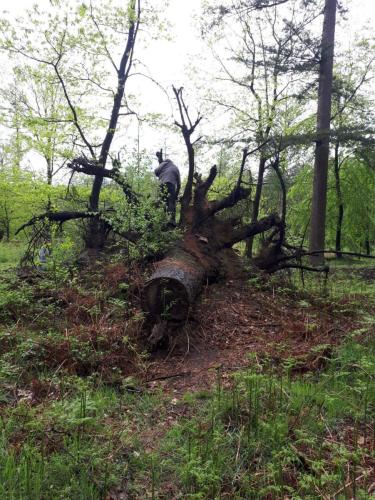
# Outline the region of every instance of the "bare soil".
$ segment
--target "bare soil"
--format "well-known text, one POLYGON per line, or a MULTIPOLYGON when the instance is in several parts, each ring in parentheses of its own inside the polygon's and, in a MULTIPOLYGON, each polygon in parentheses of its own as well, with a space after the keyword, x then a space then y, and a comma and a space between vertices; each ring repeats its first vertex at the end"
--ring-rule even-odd
POLYGON ((294 358, 293 371, 300 372, 323 368, 333 349, 351 329, 355 329, 358 323, 355 311, 349 309, 344 300, 336 304, 319 301, 311 302, 274 289, 266 290, 252 287, 246 280, 238 278, 207 286, 197 303, 189 321, 173 339, 167 349, 157 351, 152 356, 147 370, 146 379, 151 386, 162 385, 164 389, 179 394, 189 391, 203 391, 209 389, 217 378, 219 369, 224 380, 233 371, 244 368, 255 362, 261 364, 270 363, 276 367, 280 366, 289 358, 294 358))

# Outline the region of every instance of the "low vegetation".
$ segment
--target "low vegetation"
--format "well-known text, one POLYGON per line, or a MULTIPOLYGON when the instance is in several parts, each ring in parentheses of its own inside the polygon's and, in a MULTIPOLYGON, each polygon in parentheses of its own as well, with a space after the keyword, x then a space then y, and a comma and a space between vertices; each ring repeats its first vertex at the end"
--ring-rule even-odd
MULTIPOLYGON (((138 498, 348 498, 369 498, 373 493, 375 390, 374 298, 373 287, 365 278, 375 271, 365 267, 350 266, 354 277, 348 279, 348 263, 339 265, 325 284, 322 277, 307 277, 304 289, 297 274, 281 283, 279 279, 250 281, 249 285, 270 299, 277 286, 276 300, 298 300, 310 315, 309 307, 317 300, 338 311, 343 317, 342 329, 349 318, 356 318, 356 327, 345 332, 337 347, 318 344, 311 347, 312 364, 305 363, 301 357, 276 357, 249 351, 246 366, 228 371, 219 365, 209 368, 215 382, 210 390, 204 385, 176 392, 167 378, 153 381, 148 368, 154 359, 144 346, 146 325, 139 308, 139 290, 147 270, 135 266, 130 270, 116 262, 96 263, 96 270, 77 271, 60 279, 55 287, 56 269, 47 271, 32 282, 9 277, 3 272, 1 301, 0 384, 1 425, 0 450, 0 492, 2 498, 138 498)), ((311 325, 315 317, 311 311, 311 325)))

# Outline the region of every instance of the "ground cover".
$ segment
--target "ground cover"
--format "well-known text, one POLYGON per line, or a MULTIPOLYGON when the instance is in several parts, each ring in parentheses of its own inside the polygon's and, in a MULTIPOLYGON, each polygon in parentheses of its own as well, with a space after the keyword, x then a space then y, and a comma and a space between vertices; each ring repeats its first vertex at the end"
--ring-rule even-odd
POLYGON ((76 270, 51 269, 48 273, 3 273, 1 282, 0 381, 0 498, 354 498, 370 498, 375 492, 374 462, 375 368, 373 268, 339 265, 329 279, 306 275, 303 289, 298 275, 272 278, 237 276, 206 287, 187 324, 169 344, 150 354, 145 347, 149 326, 141 311, 141 291, 148 268, 117 262, 97 262, 92 269, 76 270))

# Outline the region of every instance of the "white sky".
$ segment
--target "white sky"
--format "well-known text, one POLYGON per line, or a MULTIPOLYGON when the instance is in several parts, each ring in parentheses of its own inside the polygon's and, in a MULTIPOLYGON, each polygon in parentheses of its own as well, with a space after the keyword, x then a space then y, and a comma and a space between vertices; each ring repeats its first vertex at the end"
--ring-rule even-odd
MULTIPOLYGON (((204 51, 203 44, 200 40, 198 28, 194 23, 193 15, 199 13, 203 0, 169 0, 169 5, 165 12, 165 17, 171 24, 171 31, 172 41, 161 41, 154 42, 144 50, 136 52, 136 56, 144 62, 153 78, 170 91, 171 85, 190 87, 189 62, 191 57, 204 51)), ((337 38, 345 43, 353 38, 356 33, 360 33, 365 25, 375 27, 375 0, 344 0, 344 4, 349 10, 347 17, 351 22, 340 22, 337 28, 337 38)), ((164 130, 160 131, 155 130, 151 133, 147 131, 146 138, 141 132, 141 148, 145 147, 151 154, 159 147, 170 141, 169 152, 180 166, 187 162, 182 140, 177 142, 169 137, 168 133, 164 130)), ((142 94, 137 97, 141 102, 157 104, 160 110, 169 113, 171 108, 164 94, 156 87, 148 83, 143 83, 139 88, 142 94)), ((0 0, 0 11, 5 10, 16 16, 22 14, 24 10, 35 4, 35 0, 0 0)), ((41 9, 50 7, 50 0, 38 0, 37 4, 41 9)))

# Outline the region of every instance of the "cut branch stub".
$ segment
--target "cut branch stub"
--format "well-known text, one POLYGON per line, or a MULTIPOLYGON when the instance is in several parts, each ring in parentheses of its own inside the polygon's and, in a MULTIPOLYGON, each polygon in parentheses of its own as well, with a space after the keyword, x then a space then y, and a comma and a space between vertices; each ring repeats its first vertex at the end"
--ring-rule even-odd
POLYGON ((188 317, 190 306, 194 301, 202 286, 203 282, 206 277, 206 269, 191 255, 182 249, 178 249, 169 257, 163 259, 147 283, 144 290, 143 303, 143 308, 155 317, 160 317, 165 320, 180 322, 185 321, 188 317))

